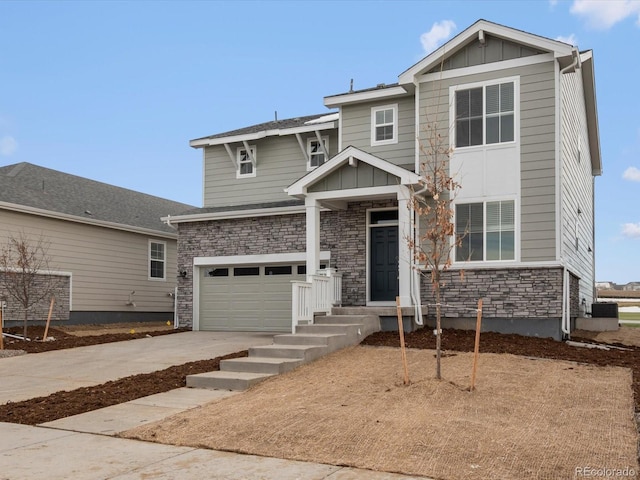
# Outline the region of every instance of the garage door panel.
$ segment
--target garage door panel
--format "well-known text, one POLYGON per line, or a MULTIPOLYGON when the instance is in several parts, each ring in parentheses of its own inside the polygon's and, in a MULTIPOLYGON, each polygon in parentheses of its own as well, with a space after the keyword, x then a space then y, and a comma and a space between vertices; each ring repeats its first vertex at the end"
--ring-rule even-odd
MULTIPOLYGON (((265 265, 259 265, 259 275, 234 275, 234 266, 215 267, 216 270, 228 269, 228 275, 211 277, 208 272, 213 271, 214 267, 201 269, 200 284, 200 330, 273 331, 289 331, 291 327, 291 280, 305 280, 305 275, 297 275, 297 264, 291 264, 289 268, 280 269, 268 268, 266 270, 272 272, 294 272, 290 274, 265 274, 265 265)), ((249 271, 243 264, 241 272, 245 273, 249 271)))

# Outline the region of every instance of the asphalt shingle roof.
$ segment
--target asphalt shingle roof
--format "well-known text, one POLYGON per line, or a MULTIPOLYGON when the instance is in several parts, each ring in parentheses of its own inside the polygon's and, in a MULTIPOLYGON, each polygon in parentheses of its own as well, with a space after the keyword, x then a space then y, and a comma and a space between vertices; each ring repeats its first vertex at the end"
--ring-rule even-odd
POLYGON ((24 162, 0 167, 0 201, 78 217, 89 220, 105 221, 127 226, 149 229, 169 233, 177 232, 159 219, 168 215, 176 215, 188 210, 194 210, 193 206, 118 187, 24 162))
POLYGON ((333 112, 325 112, 325 113, 292 118, 275 121, 266 122, 238 129, 212 135, 199 138, 193 140, 213 139, 250 134, 269 130, 294 128, 302 126, 307 122, 326 116, 333 112))

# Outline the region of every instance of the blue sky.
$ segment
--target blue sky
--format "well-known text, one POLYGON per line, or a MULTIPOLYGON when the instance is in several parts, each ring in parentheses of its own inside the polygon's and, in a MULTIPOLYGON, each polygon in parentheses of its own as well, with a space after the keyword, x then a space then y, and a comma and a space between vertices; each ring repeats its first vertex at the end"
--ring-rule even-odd
POLYGON ((604 176, 596 179, 596 232, 597 279, 624 283, 640 279, 640 96, 636 93, 640 72, 640 0, 600 1, 438 2, 434 1, 246 2, 0 1, 0 166, 24 161, 201 207, 201 152, 187 146, 190 139, 271 120, 276 110, 280 119, 324 112, 323 97, 347 91, 352 77, 356 89, 395 82, 399 74, 430 51, 481 18, 594 50, 604 176))

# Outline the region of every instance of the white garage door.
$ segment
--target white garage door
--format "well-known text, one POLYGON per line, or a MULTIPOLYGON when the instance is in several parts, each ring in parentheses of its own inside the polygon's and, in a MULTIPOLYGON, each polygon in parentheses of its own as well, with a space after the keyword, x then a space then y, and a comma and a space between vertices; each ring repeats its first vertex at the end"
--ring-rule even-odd
POLYGON ((291 303, 292 291, 291 280, 305 280, 305 268, 303 264, 251 265, 206 267, 200 268, 200 291, 199 322, 201 330, 236 331, 291 331, 291 303))

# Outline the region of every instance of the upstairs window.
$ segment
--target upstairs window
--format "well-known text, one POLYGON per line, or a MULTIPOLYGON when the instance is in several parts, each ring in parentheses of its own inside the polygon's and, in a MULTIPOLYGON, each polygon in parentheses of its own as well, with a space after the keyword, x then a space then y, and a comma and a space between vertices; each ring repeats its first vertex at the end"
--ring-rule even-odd
POLYGON ((154 280, 165 280, 166 276, 166 242, 153 241, 149 240, 149 279, 154 280))
POLYGON ((371 145, 381 145, 397 143, 397 105, 388 105, 381 107, 376 107, 372 108, 371 113, 372 130, 371 133, 371 145))
POLYGON ((321 165, 327 160, 323 150, 322 145, 324 145, 324 149, 328 151, 328 137, 322 137, 322 144, 319 142, 317 138, 309 138, 307 142, 307 146, 308 162, 307 169, 310 170, 314 169, 321 165))
POLYGON ((514 82, 499 83, 480 87, 459 90, 455 91, 455 147, 463 147, 510 142, 515 140, 515 89, 514 82))
POLYGON ((456 204, 456 219, 455 224, 457 237, 460 242, 460 246, 456 247, 456 261, 460 262, 473 261, 502 261, 515 259, 515 202, 512 200, 481 203, 456 204))
MULTIPOLYGON (((246 148, 240 147, 237 151, 237 178, 246 177, 256 177, 256 170, 251 160, 251 157, 248 152, 246 148)), ((256 146, 250 146, 250 151, 252 156, 256 159, 256 146)))

